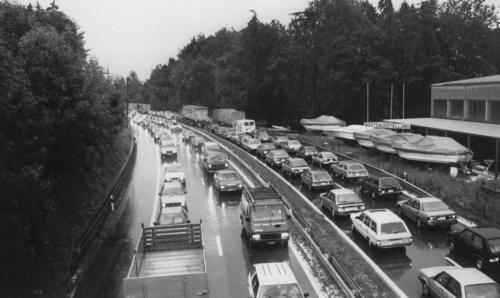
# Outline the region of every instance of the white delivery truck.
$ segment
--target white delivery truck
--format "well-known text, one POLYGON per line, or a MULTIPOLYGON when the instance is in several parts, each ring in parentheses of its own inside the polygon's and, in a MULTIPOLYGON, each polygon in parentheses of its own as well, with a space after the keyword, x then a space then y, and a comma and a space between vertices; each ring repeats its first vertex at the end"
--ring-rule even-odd
POLYGON ((237 134, 241 134, 243 133, 250 134, 254 132, 256 128, 255 121, 253 120, 247 119, 243 119, 241 120, 236 120, 233 124, 233 128, 235 129, 236 133, 237 134))

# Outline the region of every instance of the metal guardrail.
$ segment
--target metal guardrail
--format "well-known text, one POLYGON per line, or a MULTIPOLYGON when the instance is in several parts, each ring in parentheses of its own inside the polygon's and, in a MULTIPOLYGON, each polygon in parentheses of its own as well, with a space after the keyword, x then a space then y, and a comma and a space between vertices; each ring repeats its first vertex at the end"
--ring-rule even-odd
POLYGON ((95 239, 99 234, 103 225, 112 211, 111 203, 114 204, 113 208, 118 208, 122 200, 126 188, 131 178, 136 158, 137 147, 134 139, 126 161, 120 170, 119 174, 115 178, 108 190, 103 197, 99 207, 97 211, 86 226, 83 232, 74 245, 73 254, 69 270, 71 276, 74 275, 84 259, 90 247, 95 239), (111 202, 111 195, 113 198, 113 202, 111 202))

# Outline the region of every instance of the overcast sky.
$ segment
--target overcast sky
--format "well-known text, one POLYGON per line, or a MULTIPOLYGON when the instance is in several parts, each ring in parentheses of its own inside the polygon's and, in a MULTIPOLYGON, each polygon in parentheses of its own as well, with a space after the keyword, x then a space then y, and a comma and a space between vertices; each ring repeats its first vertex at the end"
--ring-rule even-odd
MULTIPOLYGON (((64 12, 74 20, 85 34, 86 47, 90 55, 96 57, 105 68, 109 67, 109 72, 125 76, 132 70, 136 71, 141 80, 146 80, 149 76, 151 71, 156 65, 166 63, 170 57, 175 57, 180 49, 189 42, 192 37, 201 33, 209 35, 224 27, 231 28, 238 30, 245 26, 251 17, 250 9, 255 10, 259 19, 264 22, 268 22, 275 18, 284 24, 288 24, 291 18, 290 14, 305 9, 311 0, 141 0, 55 0, 60 10, 64 12)), ((53 0, 37 0, 45 9, 53 0)), ((36 0, 16 0, 22 4, 36 4, 36 0)), ((393 0, 394 8, 398 8, 403 0, 393 0)), ((488 0, 493 3, 500 8, 500 0, 488 0)), ((407 0, 408 3, 419 3, 419 0, 407 0)), ((375 6, 379 0, 370 0, 375 6)))

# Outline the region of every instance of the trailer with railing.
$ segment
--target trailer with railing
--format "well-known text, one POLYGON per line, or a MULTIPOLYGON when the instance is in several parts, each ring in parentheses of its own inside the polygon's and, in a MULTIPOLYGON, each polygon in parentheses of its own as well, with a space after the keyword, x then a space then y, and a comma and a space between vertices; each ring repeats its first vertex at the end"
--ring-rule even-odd
POLYGON ((208 297, 208 286, 205 257, 202 238, 202 228, 201 223, 196 223, 165 225, 159 225, 151 227, 143 227, 140 239, 134 252, 134 256, 127 276, 124 280, 124 297, 129 298, 161 297, 166 298, 181 298, 208 297))

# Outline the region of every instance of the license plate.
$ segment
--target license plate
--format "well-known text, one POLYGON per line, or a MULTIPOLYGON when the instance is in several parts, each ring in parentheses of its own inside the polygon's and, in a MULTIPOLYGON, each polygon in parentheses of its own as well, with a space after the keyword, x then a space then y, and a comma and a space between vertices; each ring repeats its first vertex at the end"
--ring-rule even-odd
POLYGON ((445 217, 439 217, 436 219, 440 220, 444 220, 447 218, 445 217))
POLYGON ((394 191, 391 189, 387 191, 390 193, 392 193, 394 191))

